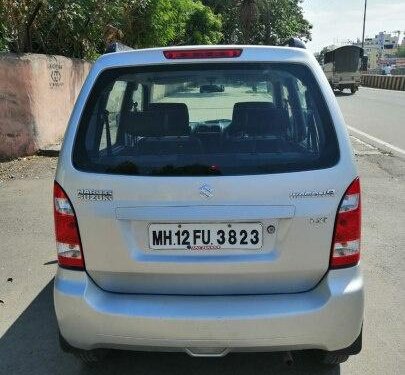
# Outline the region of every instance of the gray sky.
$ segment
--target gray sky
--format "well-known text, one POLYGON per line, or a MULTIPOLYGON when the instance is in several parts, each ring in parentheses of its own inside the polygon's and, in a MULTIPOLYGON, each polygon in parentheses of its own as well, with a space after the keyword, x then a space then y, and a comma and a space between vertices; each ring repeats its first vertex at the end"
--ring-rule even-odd
MULTIPOLYGON (((313 25, 312 34, 312 41, 308 43, 307 47, 314 52, 319 51, 322 47, 333 44, 337 44, 348 39, 355 40, 357 37, 361 39, 364 4, 364 0, 304 0, 302 5, 305 16, 313 25)), ((367 4, 366 37, 373 37, 380 31, 391 32, 397 30, 402 31, 402 36, 405 29, 405 0, 368 0, 367 4)))

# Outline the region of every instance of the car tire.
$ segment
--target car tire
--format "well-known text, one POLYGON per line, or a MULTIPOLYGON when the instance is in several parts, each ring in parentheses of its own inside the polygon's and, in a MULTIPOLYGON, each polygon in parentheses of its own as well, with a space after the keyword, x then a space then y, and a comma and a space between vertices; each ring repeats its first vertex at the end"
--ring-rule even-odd
POLYGON ((84 364, 89 366, 96 365, 105 359, 107 352, 102 350, 87 350, 89 351, 84 350, 76 349, 73 353, 77 358, 81 360, 84 364))
POLYGON ((59 345, 62 351, 66 353, 71 353, 74 349, 64 338, 59 332, 59 345))
POLYGON ((321 363, 328 366, 332 366, 337 365, 343 363, 347 361, 349 357, 350 356, 346 354, 326 353, 322 353, 320 360, 321 363))
POLYGON ((359 335, 356 339, 349 347, 340 350, 334 351, 318 351, 318 358, 320 363, 331 366, 337 365, 344 362, 348 360, 349 356, 359 354, 362 348, 362 328, 359 335))

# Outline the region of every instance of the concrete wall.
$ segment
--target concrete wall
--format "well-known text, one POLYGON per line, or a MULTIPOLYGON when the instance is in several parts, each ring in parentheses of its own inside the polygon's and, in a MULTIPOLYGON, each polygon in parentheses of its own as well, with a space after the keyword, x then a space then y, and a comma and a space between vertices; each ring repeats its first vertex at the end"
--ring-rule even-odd
POLYGON ((366 87, 395 90, 405 91, 405 75, 399 76, 375 75, 370 75, 366 74, 362 76, 362 85, 366 87))
POLYGON ((10 54, 0 54, 0 159, 8 159, 20 156, 33 154, 41 148, 59 141, 63 136, 74 103, 84 81, 90 69, 91 64, 82 60, 70 59, 60 56, 53 56, 29 54, 20 55, 10 54))
POLYGON ((151 95, 152 97, 152 101, 160 102, 158 101, 160 101, 171 94, 184 90, 186 86, 185 84, 169 84, 165 85, 155 85, 153 86, 153 90, 151 95))

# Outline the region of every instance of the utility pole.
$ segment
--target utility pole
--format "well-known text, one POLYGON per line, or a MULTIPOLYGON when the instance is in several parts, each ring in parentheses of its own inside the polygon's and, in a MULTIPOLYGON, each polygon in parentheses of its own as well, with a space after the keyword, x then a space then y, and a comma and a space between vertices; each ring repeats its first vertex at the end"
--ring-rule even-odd
POLYGON ((365 0, 364 7, 364 11, 363 24, 362 41, 362 48, 364 49, 365 30, 366 15, 367 5, 367 0, 365 0))

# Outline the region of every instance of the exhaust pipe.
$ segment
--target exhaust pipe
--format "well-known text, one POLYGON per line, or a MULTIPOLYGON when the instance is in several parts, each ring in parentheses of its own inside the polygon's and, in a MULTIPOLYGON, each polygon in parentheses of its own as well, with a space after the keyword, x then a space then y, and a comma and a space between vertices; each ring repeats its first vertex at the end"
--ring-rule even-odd
POLYGON ((294 360, 290 351, 285 351, 287 352, 283 352, 283 360, 284 364, 290 367, 294 364, 294 360))

